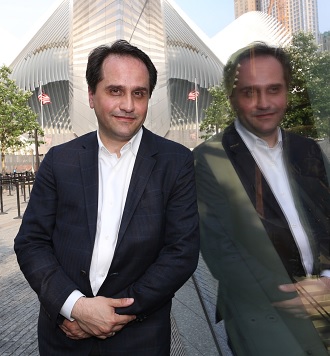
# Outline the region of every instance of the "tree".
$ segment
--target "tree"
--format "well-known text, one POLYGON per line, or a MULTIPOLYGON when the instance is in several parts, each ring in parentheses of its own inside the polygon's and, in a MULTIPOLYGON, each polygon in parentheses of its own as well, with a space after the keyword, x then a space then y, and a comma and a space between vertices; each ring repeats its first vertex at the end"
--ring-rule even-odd
POLYGON ((27 134, 29 138, 35 137, 34 136, 35 129, 39 134, 43 134, 42 130, 36 120, 37 116, 28 105, 28 99, 32 96, 32 92, 22 90, 16 85, 14 81, 9 78, 11 72, 10 68, 6 66, 2 66, 0 69, 0 134, 1 160, 2 172, 5 173, 5 156, 10 150, 13 151, 26 146, 32 142, 30 141, 22 141, 22 135, 27 134))
POLYGON ((289 94, 287 114, 282 123, 283 127, 291 130, 306 136, 315 137, 323 137, 329 135, 330 101, 330 53, 326 51, 321 53, 315 42, 313 35, 301 32, 294 35, 291 43, 286 49, 290 56, 293 69, 293 74, 292 87, 289 94))
POLYGON ((204 120, 200 123, 200 131, 206 133, 201 136, 201 138, 207 139, 213 135, 220 132, 220 130, 225 128, 227 126, 233 121, 235 116, 230 104, 223 84, 208 89, 212 97, 212 101, 209 107, 205 111, 205 116, 204 120))

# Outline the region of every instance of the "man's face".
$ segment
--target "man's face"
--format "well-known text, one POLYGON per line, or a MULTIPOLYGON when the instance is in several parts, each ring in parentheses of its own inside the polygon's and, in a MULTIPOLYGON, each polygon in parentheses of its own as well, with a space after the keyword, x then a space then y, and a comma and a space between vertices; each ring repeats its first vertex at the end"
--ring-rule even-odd
POLYGON ((233 92, 230 98, 231 103, 238 116, 239 120, 246 129, 263 139, 272 147, 277 143, 277 128, 285 114, 287 103, 287 88, 281 63, 275 58, 271 56, 259 56, 254 58, 244 60, 240 63, 239 72, 236 76, 237 80, 235 83, 236 87, 233 92))
POLYGON ((98 83, 94 94, 89 90, 89 99, 90 107, 94 109, 98 120, 100 137, 104 145, 112 151, 121 147, 133 137, 144 123, 147 113, 149 97, 149 74, 147 68, 143 62, 135 58, 128 56, 121 56, 111 55, 103 61, 103 79, 98 83))

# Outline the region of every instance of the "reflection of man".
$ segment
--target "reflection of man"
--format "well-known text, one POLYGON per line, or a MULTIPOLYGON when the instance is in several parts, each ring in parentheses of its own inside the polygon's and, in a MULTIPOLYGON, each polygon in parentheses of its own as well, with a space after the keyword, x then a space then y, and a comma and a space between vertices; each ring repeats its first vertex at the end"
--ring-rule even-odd
MULTIPOLYGON (((201 245, 204 258, 213 274, 219 281, 218 312, 224 320, 232 348, 237 355, 254 355, 305 354, 308 350, 319 355, 325 354, 325 350, 310 320, 305 318, 305 311, 296 292, 295 278, 310 275, 327 274, 320 262, 319 255, 322 244, 329 249, 329 192, 323 159, 318 145, 312 140, 278 129, 286 110, 291 73, 290 63, 284 51, 259 43, 250 46, 236 53, 225 67, 224 80, 232 106, 238 115, 236 121, 223 132, 195 149, 196 173, 201 230, 201 245)), ((330 284, 328 278, 324 277, 313 282, 324 290, 330 284)))
POLYGON ((32 287, 37 293, 41 303, 38 332, 40 355, 161 355, 168 356, 170 352, 170 316, 171 300, 174 294, 192 274, 197 265, 199 250, 198 216, 195 189, 193 160, 192 153, 185 147, 155 135, 142 126, 146 117, 149 99, 157 82, 157 72, 149 57, 144 52, 120 39, 111 46, 100 46, 90 53, 86 73, 90 106, 95 111, 99 125, 98 132, 89 133, 61 146, 52 148, 46 156, 37 174, 36 179, 20 230, 15 240, 15 249, 20 267, 32 287))

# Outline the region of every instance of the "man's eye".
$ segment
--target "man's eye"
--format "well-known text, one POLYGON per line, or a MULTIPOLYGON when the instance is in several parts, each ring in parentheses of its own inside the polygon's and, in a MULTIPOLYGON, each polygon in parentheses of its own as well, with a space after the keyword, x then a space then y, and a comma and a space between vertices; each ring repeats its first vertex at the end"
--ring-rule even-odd
POLYGON ((136 97, 144 97, 145 96, 145 92, 141 91, 135 91, 134 94, 136 97))
POLYGON ((254 95, 255 91, 252 89, 248 89, 244 91, 244 94, 248 97, 252 97, 254 95))
POLYGON ((121 91, 119 89, 115 88, 113 88, 109 89, 110 96, 111 95, 116 95, 114 96, 120 95, 121 91))
POLYGON ((279 91, 279 87, 271 87, 269 90, 270 93, 277 93, 279 91))

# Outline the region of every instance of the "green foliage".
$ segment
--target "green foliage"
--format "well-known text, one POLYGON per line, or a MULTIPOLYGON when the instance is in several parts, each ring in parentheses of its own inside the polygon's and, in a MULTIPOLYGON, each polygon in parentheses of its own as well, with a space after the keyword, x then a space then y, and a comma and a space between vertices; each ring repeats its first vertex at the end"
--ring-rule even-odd
POLYGON ((235 116, 233 111, 228 100, 226 92, 223 85, 219 85, 208 89, 212 97, 212 101, 209 107, 205 111, 205 116, 204 120, 200 123, 200 130, 204 134, 200 137, 206 139, 219 132, 226 127, 233 121, 235 116))
POLYGON ((294 35, 292 42, 286 49, 290 56, 293 69, 293 75, 292 86, 288 98, 288 106, 287 113, 282 123, 282 127, 286 128, 303 135, 316 138, 319 137, 324 137, 329 135, 330 101, 330 52, 320 52, 317 45, 315 43, 313 35, 301 32, 294 35))
POLYGON ((22 141, 21 136, 26 133, 30 138, 34 136, 34 131, 37 129, 40 134, 44 134, 36 120, 37 116, 28 105, 28 100, 31 96, 32 92, 22 90, 16 85, 14 81, 9 78, 11 71, 7 66, 2 66, 0 69, 0 141, 1 151, 2 171, 5 171, 5 155, 11 150, 13 151, 19 148, 22 148, 31 142, 22 141))

